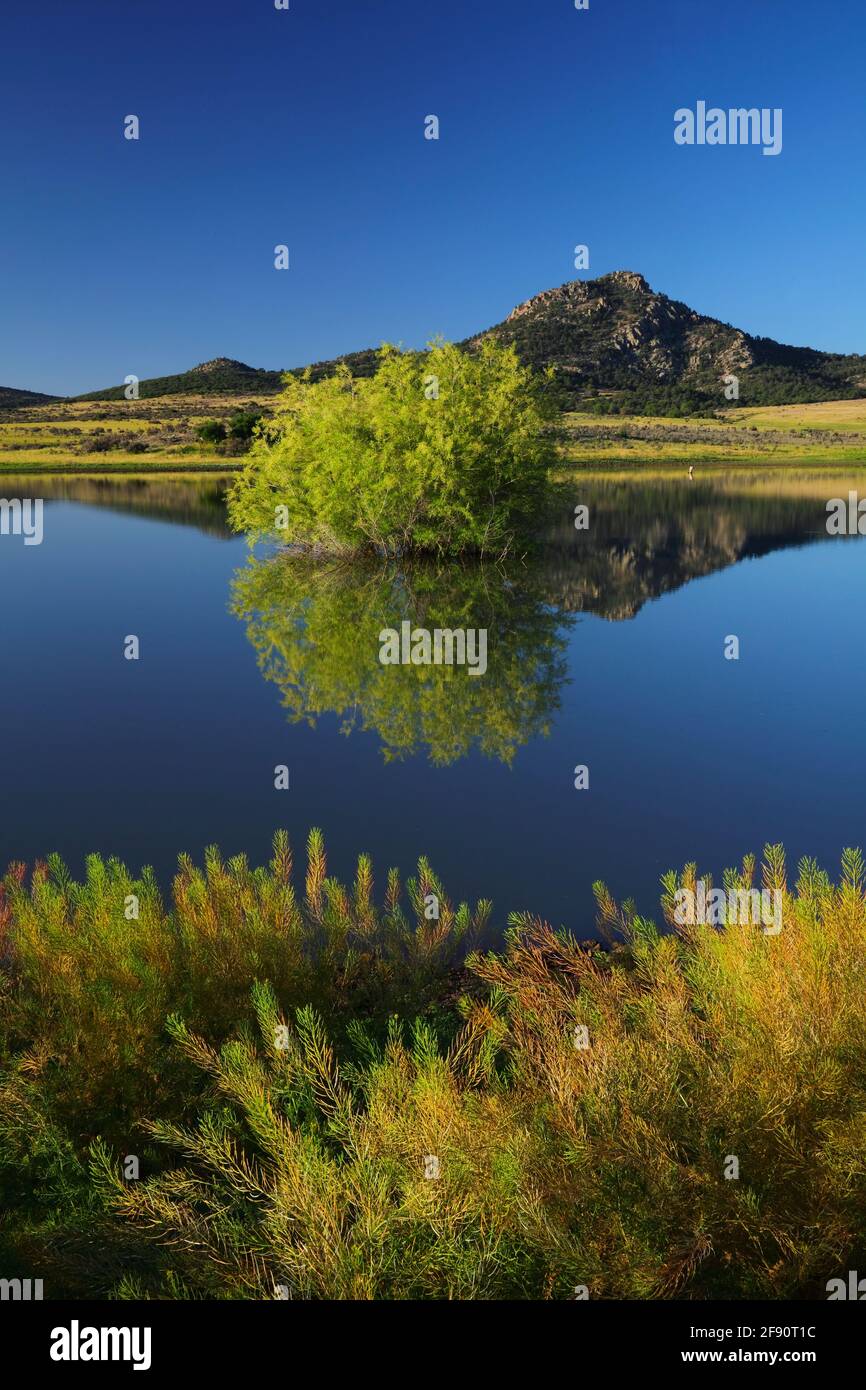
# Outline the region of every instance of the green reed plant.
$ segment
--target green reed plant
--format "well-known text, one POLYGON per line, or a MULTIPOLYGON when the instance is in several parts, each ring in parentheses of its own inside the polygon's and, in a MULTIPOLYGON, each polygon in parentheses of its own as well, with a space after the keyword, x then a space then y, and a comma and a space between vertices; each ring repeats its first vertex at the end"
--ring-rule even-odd
POLYGON ((483 931, 491 905, 453 905, 425 859, 403 889, 396 869, 389 872, 382 906, 376 904, 370 857, 360 856, 354 883, 348 889, 329 876, 321 832, 310 832, 302 888, 296 891, 288 836, 277 833, 270 866, 253 870, 242 855, 225 862, 214 847, 206 852, 203 869, 181 855, 168 910, 150 870, 135 880, 121 863, 89 857, 85 882, 75 883, 57 856, 36 866, 28 883, 22 867, 15 866, 4 879, 0 904, 4 966, 0 979, 0 1059, 39 1081, 55 1108, 87 1133, 124 1133, 139 1117, 182 1107, 195 1092, 193 1072, 179 1064, 165 1032, 166 1017, 177 1012, 215 1043, 254 1016, 248 1000, 254 982, 268 980, 286 1009, 313 1003, 337 1029, 358 1010, 381 1027, 391 1013, 415 1016, 432 1008, 467 945, 483 931), (433 895, 439 917, 430 917, 424 900, 433 895), (138 917, 128 917, 132 898, 137 900, 138 917))

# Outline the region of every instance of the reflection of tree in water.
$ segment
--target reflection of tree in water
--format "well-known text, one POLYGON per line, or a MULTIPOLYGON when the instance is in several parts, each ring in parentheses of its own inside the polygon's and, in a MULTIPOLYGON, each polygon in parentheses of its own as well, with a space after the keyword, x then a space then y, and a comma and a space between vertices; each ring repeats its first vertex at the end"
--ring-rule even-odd
POLYGON ((687 481, 592 479, 563 491, 554 517, 531 558, 507 570, 456 565, 356 565, 284 555, 269 562, 252 562, 235 577, 234 610, 246 623, 264 675, 278 685, 291 719, 314 722, 320 714, 339 713, 345 732, 358 727, 378 732, 388 760, 427 750, 433 763, 450 764, 474 748, 510 764, 517 749, 550 727, 566 676, 565 648, 572 614, 585 611, 614 621, 634 617, 646 602, 749 557, 827 538, 826 499, 848 493, 847 477, 760 479, 757 485, 715 478, 687 481), (470 677, 466 667, 383 666, 379 659, 381 629, 398 629, 404 618, 422 629, 488 628, 488 670, 483 676, 470 677), (572 512, 576 501, 589 505, 590 530, 575 531, 572 512))
POLYGON ((519 578, 495 568, 458 565, 381 565, 327 561, 285 555, 266 561, 252 560, 234 576, 233 611, 244 620, 264 676, 278 685, 291 720, 315 723, 320 714, 338 713, 345 734, 356 728, 378 732, 386 760, 407 757, 425 749, 434 764, 450 764, 475 749, 510 765, 517 749, 534 737, 548 732, 566 674, 565 629, 570 621, 542 600, 534 571, 522 571, 519 578), (487 671, 471 677, 466 666, 381 664, 379 632, 407 621, 424 629, 488 629, 487 671))

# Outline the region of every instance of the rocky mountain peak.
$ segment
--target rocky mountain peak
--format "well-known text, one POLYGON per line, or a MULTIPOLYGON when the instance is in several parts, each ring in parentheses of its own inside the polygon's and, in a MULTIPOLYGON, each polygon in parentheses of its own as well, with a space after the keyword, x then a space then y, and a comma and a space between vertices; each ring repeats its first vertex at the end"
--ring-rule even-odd
POLYGON ((203 375, 208 375, 228 369, 237 371, 250 372, 255 370, 248 365, 237 360, 224 357, 219 357, 202 363, 191 369, 191 372, 203 375))

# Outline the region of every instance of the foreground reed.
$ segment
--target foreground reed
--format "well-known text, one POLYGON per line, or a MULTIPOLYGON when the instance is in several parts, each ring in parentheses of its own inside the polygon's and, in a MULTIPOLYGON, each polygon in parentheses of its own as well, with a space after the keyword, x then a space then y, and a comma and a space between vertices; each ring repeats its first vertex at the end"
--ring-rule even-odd
MULTIPOLYGON (((514 917, 498 950, 481 952, 491 904, 452 907, 425 860, 403 894, 392 870, 382 906, 375 905, 370 862, 362 857, 351 889, 327 877, 322 837, 312 832, 302 895, 296 897, 288 842, 280 835, 268 870, 210 853, 203 873, 183 859, 167 913, 151 876, 133 882, 120 864, 91 860, 85 884, 72 884, 59 861, 7 874, 0 902, 0 1176, 6 1195, 0 1229, 0 1271, 44 1277, 47 1295, 227 1298, 825 1298, 826 1281, 863 1262, 866 1225, 866 906, 862 855, 846 850, 838 885, 809 860, 790 889, 780 847, 766 849, 762 883, 781 903, 782 931, 770 935, 757 921, 680 925, 672 906, 678 889, 696 884, 695 866, 663 880, 663 930, 596 888, 600 924, 617 945, 595 948, 528 916, 514 917)), ((725 889, 749 889, 755 865, 748 859, 725 889)))

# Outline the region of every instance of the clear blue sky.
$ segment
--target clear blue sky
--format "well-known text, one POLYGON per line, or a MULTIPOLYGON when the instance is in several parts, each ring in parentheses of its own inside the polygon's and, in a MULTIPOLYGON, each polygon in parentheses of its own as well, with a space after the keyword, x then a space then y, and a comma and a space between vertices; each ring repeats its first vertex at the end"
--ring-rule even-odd
POLYGON ((271 368, 293 366, 388 340, 416 347, 438 332, 455 339, 499 321, 519 300, 575 277, 572 247, 589 244, 592 276, 623 267, 644 272, 653 287, 752 332, 831 350, 866 352, 866 5, 863 0, 726 0, 592 0, 584 13, 569 0, 293 0, 287 13, 268 0, 42 0, 4 7, 0 85, 0 384, 66 394, 179 370, 220 354, 271 368), (682 148, 673 143, 673 111, 703 99, 717 106, 782 107, 784 146, 775 159, 752 147, 682 148), (139 142, 123 140, 122 119, 133 112, 142 120, 139 142), (291 270, 273 270, 276 243, 289 244, 291 270), (427 114, 441 118, 440 141, 422 138, 427 114))

